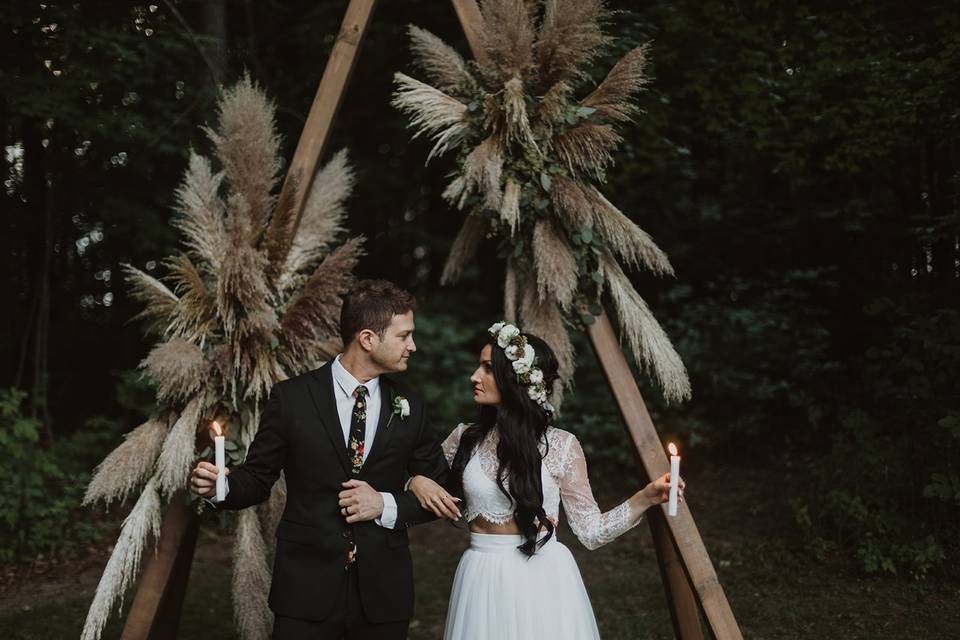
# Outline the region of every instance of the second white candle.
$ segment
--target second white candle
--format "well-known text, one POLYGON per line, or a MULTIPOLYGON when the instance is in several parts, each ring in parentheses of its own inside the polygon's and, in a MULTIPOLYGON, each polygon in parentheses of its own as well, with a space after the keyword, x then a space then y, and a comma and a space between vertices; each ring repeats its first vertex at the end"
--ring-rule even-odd
POLYGON ((214 437, 215 447, 215 464, 218 469, 218 473, 216 483, 216 499, 218 502, 224 500, 226 496, 225 457, 225 438, 218 422, 214 421, 213 426, 217 435, 214 437))
POLYGON ((670 484, 668 506, 668 516, 676 516, 678 507, 678 497, 680 473, 680 457, 676 447, 672 442, 668 446, 670 453, 670 484))

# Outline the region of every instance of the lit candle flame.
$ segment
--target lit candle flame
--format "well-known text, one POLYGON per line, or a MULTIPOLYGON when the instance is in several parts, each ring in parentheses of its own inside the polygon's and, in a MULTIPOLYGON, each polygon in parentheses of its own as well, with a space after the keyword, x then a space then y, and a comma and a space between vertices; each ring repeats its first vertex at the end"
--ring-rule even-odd
POLYGON ((677 448, 674 443, 673 444, 672 442, 668 444, 668 449, 671 455, 673 456, 678 455, 678 451, 677 448))
POLYGON ((222 436, 223 434, 220 424, 215 419, 212 423, 212 427, 215 432, 216 436, 222 436))

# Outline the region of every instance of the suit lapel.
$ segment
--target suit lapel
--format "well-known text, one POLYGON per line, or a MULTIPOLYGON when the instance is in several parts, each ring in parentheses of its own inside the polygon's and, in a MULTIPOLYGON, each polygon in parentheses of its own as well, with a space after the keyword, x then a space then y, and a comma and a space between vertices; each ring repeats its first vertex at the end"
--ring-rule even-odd
POLYGON ((381 402, 377 430, 369 453, 361 471, 367 468, 375 457, 383 450, 396 427, 395 420, 396 416, 392 413, 393 389, 389 380, 385 375, 380 375, 380 396, 381 402))
POLYGON ((333 392, 332 360, 320 368, 312 372, 312 379, 308 387, 322 425, 330 439, 334 449, 337 453, 340 463, 348 477, 352 474, 347 450, 333 392))

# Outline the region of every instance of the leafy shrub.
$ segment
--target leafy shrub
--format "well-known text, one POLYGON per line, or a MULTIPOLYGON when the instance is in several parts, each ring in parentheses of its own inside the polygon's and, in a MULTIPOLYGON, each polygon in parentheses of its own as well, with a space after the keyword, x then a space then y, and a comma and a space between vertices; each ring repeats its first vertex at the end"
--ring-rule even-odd
POLYGON ((17 389, 1 389, 0 394, 0 561, 24 560, 39 553, 54 554, 71 552, 96 538, 101 528, 79 509, 89 475, 72 462, 71 442, 66 440, 49 449, 40 447, 41 421, 23 415, 20 409, 27 394, 17 389))
POLYGON ((831 425, 829 452, 808 459, 813 478, 812 494, 793 504, 796 519, 808 542, 808 547, 818 555, 832 546, 850 549, 866 572, 909 573, 920 578, 941 565, 956 545, 955 531, 960 530, 960 415, 951 409, 956 381, 960 373, 960 312, 946 309, 925 310, 914 295, 895 300, 884 298, 869 304, 867 314, 885 319, 865 353, 863 409, 837 408, 841 418, 831 425))

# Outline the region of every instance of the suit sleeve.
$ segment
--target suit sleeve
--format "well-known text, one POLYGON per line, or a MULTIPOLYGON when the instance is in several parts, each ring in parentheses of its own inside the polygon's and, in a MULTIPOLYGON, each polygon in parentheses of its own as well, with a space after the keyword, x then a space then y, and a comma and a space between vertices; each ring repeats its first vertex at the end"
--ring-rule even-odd
MULTIPOLYGON (((445 486, 449 473, 449 466, 443 452, 436 434, 433 429, 424 409, 421 428, 413 454, 408 462, 407 471, 410 476, 421 475, 429 477, 439 484, 445 486)), ((430 511, 422 508, 414 494, 410 490, 395 494, 397 509, 397 516, 395 528, 402 529, 434 520, 436 516, 430 511)))
POLYGON ((283 412, 280 385, 274 385, 261 418, 258 430, 249 448, 244 463, 231 469, 228 477, 229 491, 224 501, 217 504, 218 509, 241 509, 261 503, 269 497, 273 485, 279 477, 287 457, 289 438, 289 427, 283 412))

